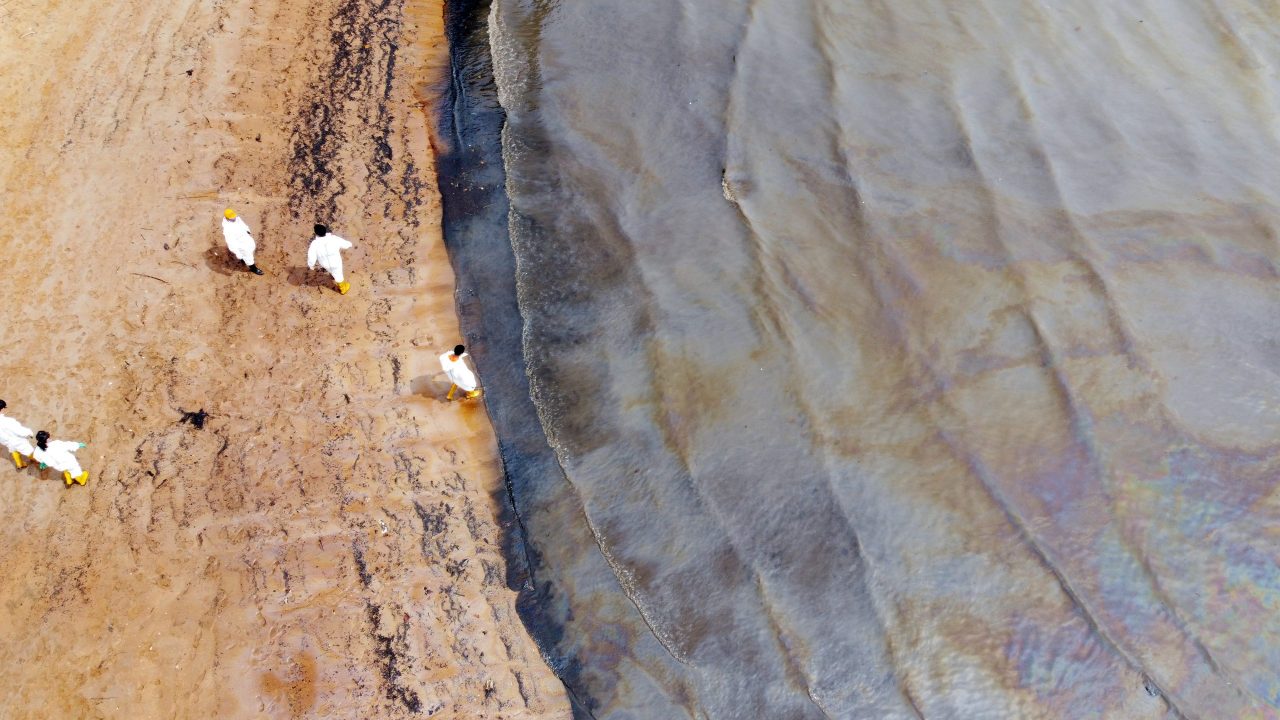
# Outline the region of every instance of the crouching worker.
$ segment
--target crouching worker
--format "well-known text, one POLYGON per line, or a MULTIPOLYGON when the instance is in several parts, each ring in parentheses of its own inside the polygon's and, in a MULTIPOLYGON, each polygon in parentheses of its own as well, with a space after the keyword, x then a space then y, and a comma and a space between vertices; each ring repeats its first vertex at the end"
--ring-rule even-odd
POLYGON ((458 345, 450 352, 445 353, 440 356, 440 360, 442 368, 451 381, 452 385, 446 397, 447 400, 452 400, 457 389, 461 388, 464 392, 467 399, 478 397, 481 393, 476 376, 463 359, 467 356, 464 345, 458 345))
POLYGON ((33 431, 23 425, 15 419, 4 414, 4 410, 7 406, 4 400, 0 400, 0 440, 10 451, 15 466, 19 469, 26 467, 21 457, 25 455, 29 460, 34 453, 34 449, 29 439, 33 436, 33 431))
POLYGON ((83 471, 73 453, 77 450, 85 447, 85 443, 69 441, 51 440, 48 432, 43 430, 36 433, 36 449, 33 457, 39 463, 42 470, 46 467, 52 467, 56 470, 62 472, 66 484, 69 488, 73 481, 83 486, 87 482, 89 471, 83 471))

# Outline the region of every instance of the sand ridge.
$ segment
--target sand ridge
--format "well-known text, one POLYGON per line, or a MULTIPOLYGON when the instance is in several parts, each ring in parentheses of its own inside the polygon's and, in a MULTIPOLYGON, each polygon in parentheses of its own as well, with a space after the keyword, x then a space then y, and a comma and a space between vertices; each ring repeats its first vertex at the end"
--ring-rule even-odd
POLYGON ((3 326, 0 394, 23 423, 90 444, 79 456, 92 475, 87 487, 66 489, 50 472, 0 470, 0 502, 8 519, 0 536, 0 655, 4 717, 380 717, 535 718, 568 716, 563 692, 515 615, 501 554, 501 473, 491 430, 480 404, 445 404, 436 354, 459 337, 424 114, 447 61, 436 2, 257 1, 86 4, 67 0, 11 0, 0 7, 0 176, 4 189, 0 241, 10 265, 0 298, 10 317, 3 326), (352 293, 339 297, 325 275, 305 269, 306 245, 315 219, 356 243, 346 257, 352 293), (218 228, 219 213, 229 204, 254 228, 262 278, 228 261, 218 228), (179 422, 184 410, 211 413, 203 431, 179 422))

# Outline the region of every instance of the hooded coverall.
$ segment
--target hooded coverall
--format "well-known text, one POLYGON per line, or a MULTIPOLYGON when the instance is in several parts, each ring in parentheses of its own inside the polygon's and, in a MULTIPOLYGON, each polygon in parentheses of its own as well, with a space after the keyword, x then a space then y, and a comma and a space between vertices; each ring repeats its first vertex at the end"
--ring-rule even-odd
POLYGON ((33 456, 34 448, 28 438, 33 437, 34 433, 31 429, 27 428, 15 419, 0 413, 0 440, 11 452, 16 466, 20 468, 24 467, 18 455, 33 456))
POLYGON ((222 219, 222 228, 227 246, 232 254, 249 266, 255 266, 254 255, 256 245, 249 228, 242 218, 237 217, 233 220, 222 219))
MULTIPOLYGON (((476 376, 463 360, 468 354, 464 353, 454 359, 452 352, 446 352, 439 357, 442 368, 451 381, 452 384, 460 388, 470 396, 476 391, 478 384, 476 376)), ((452 400, 453 389, 451 389, 447 397, 452 400)))
POLYGON ((36 448, 33 456, 36 461, 62 472, 67 485, 70 486, 73 480, 84 486, 88 478, 88 473, 82 469, 73 453, 84 446, 84 442, 62 441, 51 440, 46 443, 46 449, 36 448))
POLYGON ((340 251, 354 247, 352 243, 332 233, 315 237, 311 243, 308 252, 308 268, 314 270, 317 264, 330 273, 335 282, 340 284, 344 282, 343 267, 340 251))

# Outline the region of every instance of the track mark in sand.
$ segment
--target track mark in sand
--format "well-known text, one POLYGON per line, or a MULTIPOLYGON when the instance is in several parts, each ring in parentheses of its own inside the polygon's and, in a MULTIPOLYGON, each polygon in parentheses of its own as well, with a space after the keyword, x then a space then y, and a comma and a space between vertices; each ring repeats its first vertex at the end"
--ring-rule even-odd
POLYGON ((391 301, 385 297, 371 303, 365 317, 366 327, 377 339, 390 341, 394 339, 395 335, 394 329, 387 319, 393 310, 391 301))

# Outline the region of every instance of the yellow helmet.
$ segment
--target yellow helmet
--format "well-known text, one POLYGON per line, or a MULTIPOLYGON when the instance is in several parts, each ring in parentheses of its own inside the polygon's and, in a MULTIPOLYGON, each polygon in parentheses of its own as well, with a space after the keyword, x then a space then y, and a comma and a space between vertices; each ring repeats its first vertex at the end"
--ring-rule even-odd
POLYGON ((232 208, 228 208, 224 210, 224 217, 229 220, 234 220, 237 216, 236 212, 232 208))

